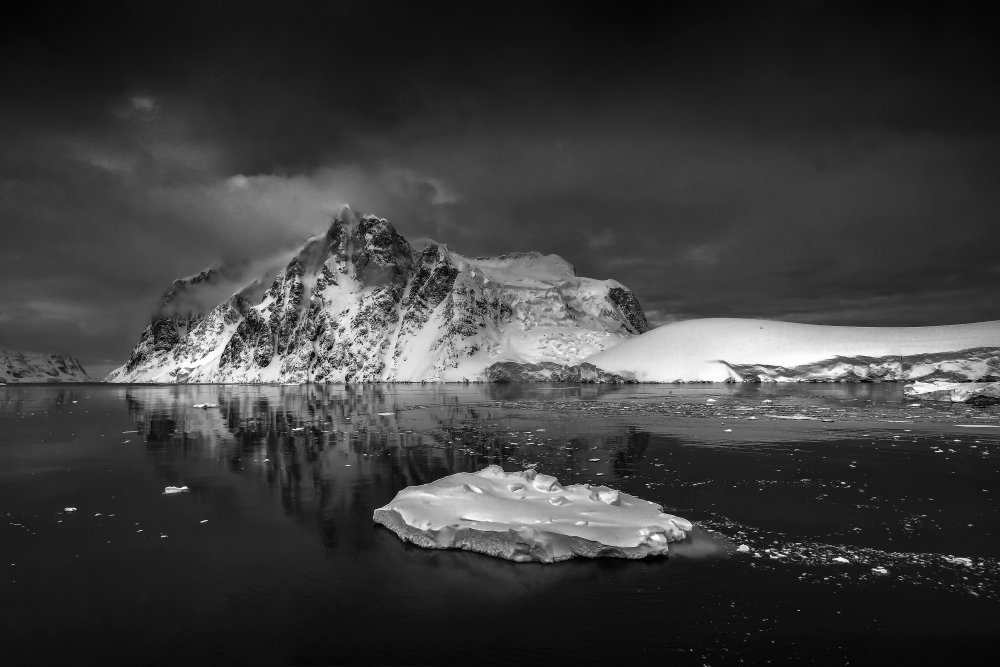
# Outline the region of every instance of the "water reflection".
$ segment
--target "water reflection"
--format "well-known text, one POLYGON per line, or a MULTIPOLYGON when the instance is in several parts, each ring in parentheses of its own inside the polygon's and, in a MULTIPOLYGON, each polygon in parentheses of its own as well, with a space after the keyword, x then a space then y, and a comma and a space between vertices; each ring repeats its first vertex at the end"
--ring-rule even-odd
POLYGON ((30 655, 37 663, 62 659, 50 632, 59 613, 60 638, 85 661, 133 663, 138 655, 177 662, 197 653, 219 662, 316 663, 454 661, 456 655, 495 655, 497 626, 520 642, 529 637, 538 660, 647 659, 651 651, 685 659, 689 645, 715 647, 720 662, 747 651, 742 638, 813 637, 816 628, 835 628, 837 639, 865 636, 871 624, 898 623, 898 637, 958 631, 993 638, 996 603, 954 591, 995 589, 995 566, 997 511, 991 501, 1000 442, 994 434, 911 424, 913 411, 900 404, 899 385, 691 386, 456 385, 280 386, 72 386, 8 387, 0 390, 0 495, 5 514, 0 529, 12 583, 0 582, 15 641, 4 657, 30 655), (671 559, 574 561, 555 566, 511 563, 476 554, 413 548, 371 522, 371 512, 404 487, 494 463, 513 470, 532 463, 566 483, 607 483, 760 549, 775 547, 783 555, 702 560, 719 549, 707 532, 671 549, 671 559), (764 410, 839 416, 844 427, 816 421, 767 420, 764 410), (976 558, 977 570, 914 553, 928 547, 976 558), (191 493, 162 497, 163 486, 189 484, 191 493), (875 564, 887 566, 891 579, 869 572, 875 564), (837 554, 859 561, 849 567, 830 560, 837 554), (859 429, 845 418, 856 413, 867 420, 859 429), (107 628, 128 628, 107 643, 107 628), (869 614, 845 629, 861 608, 869 614), (372 627, 387 629, 372 643, 372 627), (952 588, 924 585, 954 580, 952 588), (947 613, 926 615, 928 605, 947 613))

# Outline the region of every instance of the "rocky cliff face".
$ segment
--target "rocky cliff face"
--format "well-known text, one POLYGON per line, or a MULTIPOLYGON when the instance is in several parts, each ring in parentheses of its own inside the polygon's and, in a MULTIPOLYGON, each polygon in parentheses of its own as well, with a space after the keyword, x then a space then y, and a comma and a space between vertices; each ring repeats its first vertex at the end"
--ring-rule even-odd
POLYGON ((254 282, 206 312, 190 307, 215 279, 212 270, 173 283, 126 363, 106 378, 114 382, 287 382, 440 381, 487 380, 486 368, 499 361, 572 364, 649 328, 639 303, 628 289, 613 280, 603 281, 577 277, 571 265, 556 256, 524 253, 488 258, 467 258, 437 243, 415 252, 387 220, 373 216, 358 217, 345 208, 324 235, 311 239, 272 279, 254 282))
POLYGON ((0 349, 0 383, 87 382, 92 380, 76 358, 66 355, 47 355, 17 352, 0 349))

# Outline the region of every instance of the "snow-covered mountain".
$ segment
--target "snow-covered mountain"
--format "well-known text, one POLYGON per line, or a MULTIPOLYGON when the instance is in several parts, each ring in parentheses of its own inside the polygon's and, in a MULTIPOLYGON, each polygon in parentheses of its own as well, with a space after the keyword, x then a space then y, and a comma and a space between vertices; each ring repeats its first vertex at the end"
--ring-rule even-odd
POLYGON ((668 324, 585 359, 604 371, 642 382, 796 382, 939 380, 961 381, 988 380, 1000 375, 1000 321, 929 327, 858 327, 813 325, 750 319, 719 318, 692 320, 668 324))
POLYGON ((173 283, 126 363, 105 378, 111 382, 245 382, 474 381, 487 379, 485 369, 496 362, 553 362, 570 365, 649 329, 645 316, 632 291, 615 281, 577 277, 571 265, 560 257, 532 252, 470 259, 434 242, 417 253, 387 220, 370 215, 359 217, 345 207, 326 234, 310 239, 276 276, 259 279, 208 310, 200 306, 218 284, 219 275, 211 270, 173 283))
POLYGON ((0 349, 0 383, 82 382, 87 382, 92 380, 77 359, 67 355, 24 353, 0 349))

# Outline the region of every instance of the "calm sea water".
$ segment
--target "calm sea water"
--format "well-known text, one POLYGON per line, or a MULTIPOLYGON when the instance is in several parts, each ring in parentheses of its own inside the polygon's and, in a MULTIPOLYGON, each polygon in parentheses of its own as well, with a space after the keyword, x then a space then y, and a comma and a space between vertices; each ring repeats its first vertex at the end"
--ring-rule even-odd
POLYGON ((136 386, 64 385, 0 387, 0 659, 6 664, 46 663, 123 664, 551 663, 666 659, 683 664, 790 663, 854 664, 892 659, 988 662, 1000 642, 1000 514, 1000 408, 907 404, 898 385, 685 386, 463 385, 287 386, 136 386), (421 550, 372 523, 371 513, 404 487, 493 463, 515 471, 531 464, 566 483, 602 483, 653 501, 697 524, 695 534, 664 559, 575 561, 553 565, 515 564, 465 552, 421 550), (190 493, 163 495, 167 485, 189 485, 190 493))

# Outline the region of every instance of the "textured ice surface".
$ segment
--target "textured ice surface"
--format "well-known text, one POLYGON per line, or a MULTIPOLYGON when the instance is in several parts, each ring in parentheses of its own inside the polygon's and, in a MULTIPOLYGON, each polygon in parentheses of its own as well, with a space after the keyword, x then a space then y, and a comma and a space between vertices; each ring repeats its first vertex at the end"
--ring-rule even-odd
POLYGON ((457 473, 428 484, 403 488, 390 503, 374 511, 374 521, 389 528, 402 539, 426 548, 452 548, 468 550, 516 561, 558 562, 578 556, 636 558, 667 553, 669 542, 685 539, 692 526, 689 521, 663 512, 659 505, 603 486, 577 485, 563 486, 553 477, 530 470, 508 473, 494 465, 474 473, 457 473))

